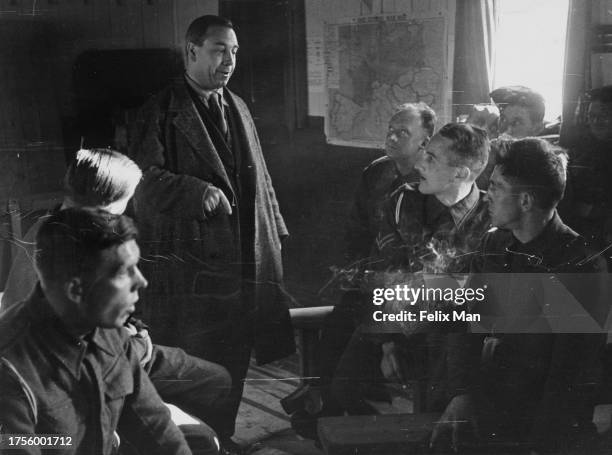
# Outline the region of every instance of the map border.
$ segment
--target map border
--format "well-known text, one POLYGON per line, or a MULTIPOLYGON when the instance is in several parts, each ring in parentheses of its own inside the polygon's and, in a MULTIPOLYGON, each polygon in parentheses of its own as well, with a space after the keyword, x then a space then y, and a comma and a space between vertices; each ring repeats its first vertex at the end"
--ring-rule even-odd
POLYGON ((324 130, 327 143, 333 145, 383 149, 384 137, 377 141, 351 140, 341 139, 337 137, 330 137, 330 89, 338 89, 339 67, 330 67, 329 61, 337 55, 337 49, 330 49, 328 44, 330 31, 337 36, 339 26, 355 24, 365 24, 383 21, 408 22, 415 20, 438 19, 442 17, 444 21, 444 30, 446 46, 444 59, 446 63, 443 75, 442 99, 440 101, 441 108, 437 112, 440 124, 452 121, 452 84, 454 49, 455 15, 455 0, 448 1, 446 10, 432 11, 427 15, 419 14, 415 15, 406 13, 399 13, 372 15, 337 19, 332 22, 325 22, 324 41, 324 53, 325 105, 324 130))

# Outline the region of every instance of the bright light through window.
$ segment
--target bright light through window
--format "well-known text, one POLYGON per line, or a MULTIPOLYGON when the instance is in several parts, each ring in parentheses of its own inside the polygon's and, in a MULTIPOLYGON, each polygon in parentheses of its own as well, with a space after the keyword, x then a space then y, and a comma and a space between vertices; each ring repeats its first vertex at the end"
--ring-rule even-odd
POLYGON ((562 112, 562 88, 566 30, 567 26, 568 0, 499 0, 499 22, 496 40, 494 79, 493 88, 508 85, 521 85, 529 87, 542 94, 546 103, 546 120, 555 120, 562 112))

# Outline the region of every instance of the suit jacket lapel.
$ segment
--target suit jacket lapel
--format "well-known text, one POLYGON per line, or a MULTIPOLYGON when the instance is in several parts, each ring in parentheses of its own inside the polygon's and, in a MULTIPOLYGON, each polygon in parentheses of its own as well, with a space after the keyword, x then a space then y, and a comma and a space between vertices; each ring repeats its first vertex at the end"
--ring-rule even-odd
POLYGON ((189 143, 195 151, 197 156, 208 163, 212 168, 223 180, 229 189, 233 191, 230 181, 217 151, 192 101, 184 82, 182 80, 175 85, 174 95, 170 102, 170 111, 178 112, 172 121, 175 127, 185 136, 189 143))
POLYGON ((229 105, 234 111, 239 115, 235 116, 236 120, 234 127, 238 130, 238 138, 244 138, 248 141, 249 136, 246 131, 244 123, 244 114, 234 99, 234 94, 226 87, 224 90, 226 100, 229 105))

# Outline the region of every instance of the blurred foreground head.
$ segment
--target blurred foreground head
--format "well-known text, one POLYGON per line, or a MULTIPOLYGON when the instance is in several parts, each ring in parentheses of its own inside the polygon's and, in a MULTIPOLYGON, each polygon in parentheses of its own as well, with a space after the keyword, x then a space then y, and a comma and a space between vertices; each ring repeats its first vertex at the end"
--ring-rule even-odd
POLYGON ((137 232, 133 222, 129 217, 91 208, 70 208, 57 211, 45 219, 37 234, 36 241, 35 263, 43 291, 52 307, 68 328, 85 334, 96 327, 120 328, 135 310, 135 305, 139 297, 139 290, 147 286, 147 282, 138 268, 140 253, 136 242, 137 232))
POLYGON ((64 180, 65 200, 64 207, 93 207, 100 208, 112 213, 119 214, 123 213, 129 200, 133 195, 136 188, 142 177, 142 173, 139 167, 125 155, 110 149, 81 149, 77 153, 74 161, 70 164, 64 180))

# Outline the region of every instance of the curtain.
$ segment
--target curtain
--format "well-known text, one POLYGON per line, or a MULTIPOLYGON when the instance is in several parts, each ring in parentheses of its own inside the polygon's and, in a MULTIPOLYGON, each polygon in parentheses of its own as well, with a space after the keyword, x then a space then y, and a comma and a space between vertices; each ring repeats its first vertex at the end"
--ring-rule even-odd
POLYGON ((473 104, 490 102, 489 94, 492 88, 494 66, 494 39, 498 18, 497 0, 458 0, 457 3, 455 30, 455 48, 453 86, 453 113, 455 118, 459 115, 468 113, 473 104))
POLYGON ((589 47, 589 36, 591 20, 591 0, 570 0, 569 9, 565 51, 563 91, 563 105, 561 135, 560 141, 562 145, 567 146, 573 145, 578 134, 575 122, 575 115, 581 95, 590 88, 590 63, 591 53, 589 47))

